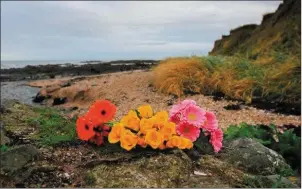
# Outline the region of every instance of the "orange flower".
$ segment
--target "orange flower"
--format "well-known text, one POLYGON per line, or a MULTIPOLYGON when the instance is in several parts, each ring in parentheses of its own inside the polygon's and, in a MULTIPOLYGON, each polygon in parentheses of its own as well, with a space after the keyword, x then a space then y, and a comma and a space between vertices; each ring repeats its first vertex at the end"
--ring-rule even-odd
POLYGON ((152 130, 153 128, 154 123, 154 119, 149 118, 151 119, 142 118, 140 121, 140 132, 144 134, 146 134, 148 130, 152 130))
POLYGON ((162 150, 166 149, 166 145, 163 143, 159 145, 161 146, 157 147, 162 150))
POLYGON ((76 130, 79 138, 82 140, 86 141, 93 137, 95 135, 94 128, 85 118, 86 117, 80 117, 77 119, 76 126, 76 130))
POLYGON ((190 140, 183 137, 180 137, 181 140, 179 141, 181 141, 178 147, 178 148, 182 149, 186 149, 188 147, 190 140))
POLYGON ((108 141, 111 143, 115 143, 119 142, 122 134, 125 129, 123 125, 124 124, 118 123, 114 125, 111 130, 108 137, 108 141))
POLYGON ((125 129, 122 133, 120 140, 121 147, 128 151, 129 151, 136 146, 136 145, 138 141, 138 137, 133 133, 129 130, 127 130, 125 129))
POLYGON ((158 148, 163 142, 163 138, 162 134, 161 134, 157 131, 153 130, 149 130, 146 135, 145 139, 147 144, 148 144, 154 149, 158 148))
POLYGON ((170 143, 170 146, 175 147, 179 147, 182 141, 181 142, 181 137, 177 136, 172 136, 168 142, 170 143))
POLYGON ((164 136, 164 140, 168 140, 171 136, 172 138, 172 135, 176 134, 176 127, 175 123, 171 122, 166 122, 160 130, 159 132, 164 136))
POLYGON ((140 120, 137 115, 135 111, 131 110, 128 113, 128 115, 123 117, 121 121, 125 126, 126 127, 135 131, 138 131, 140 126, 140 120))
POLYGON ((139 135, 137 144, 142 147, 145 148, 147 147, 147 143, 145 141, 145 136, 141 136, 141 138, 139 135))
POLYGON ((191 140, 187 139, 188 141, 186 148, 189 149, 193 148, 193 142, 191 140))
POLYGON ((173 148, 174 146, 172 144, 171 140, 170 140, 166 142, 166 148, 173 148))
POLYGON ((137 109, 140 115, 140 117, 144 118, 148 118, 152 117, 153 113, 152 107, 149 105, 144 105, 142 106, 141 106, 137 109))
POLYGON ((88 117, 97 117, 99 120, 99 122, 107 122, 113 119, 116 112, 116 106, 109 101, 107 100, 97 100, 90 108, 87 114, 88 117))
POLYGON ((157 112, 153 118, 154 120, 155 118, 155 122, 154 127, 158 129, 161 129, 168 120, 168 113, 165 111, 160 111, 162 112, 157 112))

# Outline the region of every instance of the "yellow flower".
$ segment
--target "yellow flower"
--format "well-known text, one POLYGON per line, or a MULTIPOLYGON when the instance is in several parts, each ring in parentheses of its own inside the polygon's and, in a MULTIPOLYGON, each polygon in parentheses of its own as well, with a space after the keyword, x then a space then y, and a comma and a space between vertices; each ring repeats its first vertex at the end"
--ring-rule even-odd
POLYGON ((120 123, 124 124, 122 125, 127 125, 128 123, 128 116, 123 116, 121 120, 120 119, 120 123))
POLYGON ((179 147, 182 141, 181 142, 181 137, 177 136, 172 136, 168 142, 169 142, 169 146, 175 147, 179 147))
POLYGON ((186 148, 189 149, 193 148, 193 142, 192 141, 188 139, 188 142, 186 148))
POLYGON ((161 150, 162 150, 166 149, 166 145, 163 143, 159 145, 161 146, 157 147, 161 150))
POLYGON ((128 151, 129 151, 136 146, 136 145, 138 141, 138 137, 133 133, 129 130, 125 129, 122 133, 120 140, 120 143, 121 147, 128 151))
POLYGON ((139 135, 137 144, 142 147, 145 148, 147 147, 147 143, 145 141, 145 136, 140 136, 139 135))
POLYGON ((145 138, 146 143, 152 147, 154 149, 158 148, 163 142, 163 138, 162 134, 161 134, 157 131, 153 130, 149 130, 146 135, 145 138))
POLYGON ((139 112, 141 117, 144 118, 148 118, 152 117, 153 113, 152 107, 149 105, 142 105, 144 106, 140 106, 138 109, 138 113, 139 112))
POLYGON ((140 132, 144 134, 146 134, 148 130, 149 130, 153 129, 154 119, 149 118, 151 119, 142 118, 140 121, 140 132))
POLYGON ((161 112, 157 112, 154 117, 156 121, 155 120, 156 124, 163 124, 168 121, 168 112, 166 111, 159 111, 161 112))
POLYGON ((138 131, 139 129, 140 124, 140 120, 137 115, 135 111, 131 110, 130 110, 126 116, 124 116, 121 120, 121 124, 122 122, 125 126, 126 127, 135 131, 138 131))
POLYGON ((124 130, 125 129, 123 124, 122 123, 118 123, 114 125, 111 130, 108 136, 108 141, 111 143, 115 143, 119 142, 121 137, 122 133, 124 130))
POLYGON ((181 141, 178 147, 178 148, 182 149, 186 149, 188 147, 190 140, 186 138, 182 137, 180 137, 181 140, 179 141, 181 141))
POLYGON ((172 138, 172 135, 176 134, 176 127, 175 123, 171 122, 166 122, 161 128, 159 132, 164 136, 164 140, 168 140, 171 136, 172 138))

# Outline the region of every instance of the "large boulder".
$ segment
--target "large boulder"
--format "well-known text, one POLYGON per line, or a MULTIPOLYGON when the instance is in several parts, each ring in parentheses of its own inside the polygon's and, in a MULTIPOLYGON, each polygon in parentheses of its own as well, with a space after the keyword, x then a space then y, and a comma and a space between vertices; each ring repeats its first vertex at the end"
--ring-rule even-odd
POLYGON ((22 145, 9 150, 3 153, 1 153, 0 157, 1 161, 1 165, 0 169, 1 171, 1 175, 12 175, 16 173, 22 169, 26 164, 37 158, 38 158, 39 153, 37 149, 32 145, 22 145))
POLYGON ((90 187, 103 188, 109 188, 113 187, 118 188, 126 187, 128 188, 133 187, 137 188, 154 187, 158 188, 177 187, 189 178, 192 168, 192 163, 186 154, 181 151, 177 150, 174 154, 160 154, 149 157, 142 157, 138 159, 134 159, 129 161, 119 162, 112 164, 104 163, 99 165, 88 171, 86 179, 87 183, 90 187))
POLYGON ((260 143, 252 139, 248 138, 242 138, 233 140, 224 144, 224 150, 220 156, 223 160, 234 165, 235 166, 253 174, 264 175, 270 175, 277 174, 285 170, 289 170, 290 166, 288 165, 283 157, 274 151, 266 147, 260 143))

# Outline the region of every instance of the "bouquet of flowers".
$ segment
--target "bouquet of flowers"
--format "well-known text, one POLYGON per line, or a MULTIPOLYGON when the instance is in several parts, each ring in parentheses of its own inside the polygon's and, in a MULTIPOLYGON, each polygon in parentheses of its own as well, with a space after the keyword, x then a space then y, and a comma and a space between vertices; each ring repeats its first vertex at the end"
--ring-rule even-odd
POLYGON ((104 137, 108 137, 109 143, 119 143, 122 148, 129 151, 137 146, 144 148, 148 146, 154 149, 158 149, 162 150, 168 148, 189 149, 193 147, 194 143, 199 137, 202 131, 204 135, 210 135, 210 142, 212 145, 215 152, 218 152, 222 146, 222 139, 223 135, 222 131, 218 126, 218 122, 214 113, 208 112, 197 106, 195 101, 191 100, 185 100, 175 105, 173 105, 169 112, 165 111, 161 111, 154 113, 152 107, 149 105, 144 105, 129 111, 127 115, 123 116, 120 121, 112 122, 117 107, 109 101, 105 100, 98 100, 90 107, 88 112, 83 116, 79 117, 76 124, 78 137, 82 140, 89 141, 101 146, 104 141, 104 137))

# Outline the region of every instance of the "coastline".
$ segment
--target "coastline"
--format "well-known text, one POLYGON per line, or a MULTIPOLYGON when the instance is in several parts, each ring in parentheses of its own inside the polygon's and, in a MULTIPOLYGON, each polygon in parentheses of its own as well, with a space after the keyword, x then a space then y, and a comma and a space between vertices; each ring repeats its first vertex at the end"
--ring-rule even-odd
POLYGON ((0 82, 9 81, 32 80, 49 79, 60 77, 96 75, 97 74, 110 73, 126 71, 137 70, 143 70, 150 69, 154 65, 158 64, 159 60, 116 60, 118 61, 100 62, 96 63, 96 62, 92 63, 91 61, 86 61, 81 64, 72 64, 68 63, 62 64, 35 65, 28 65, 22 68, 17 68, 1 69, 0 82))

